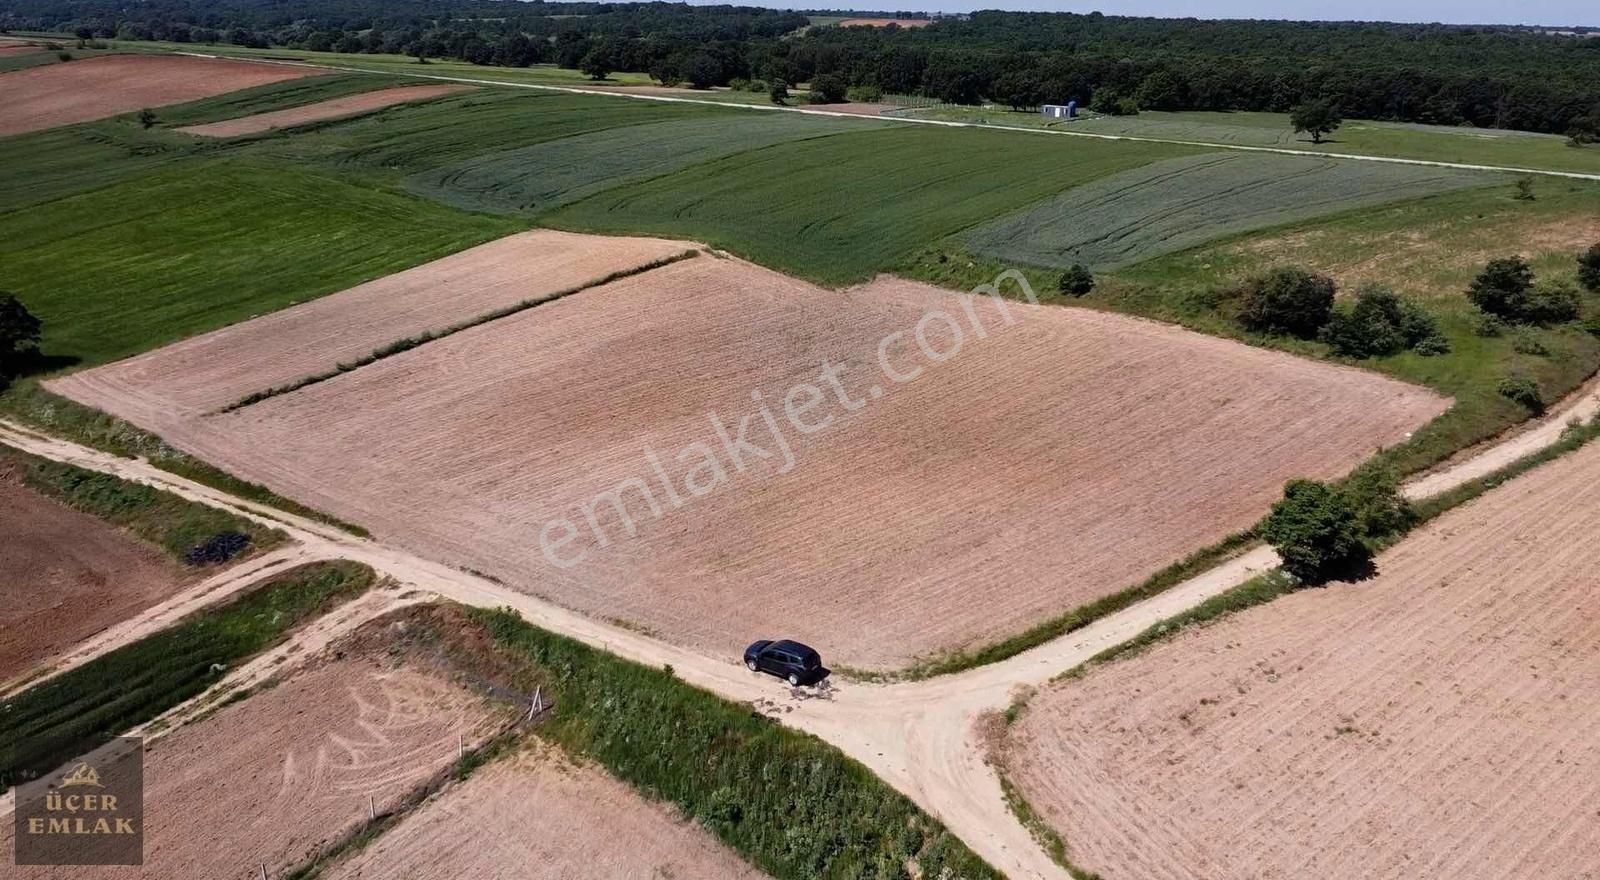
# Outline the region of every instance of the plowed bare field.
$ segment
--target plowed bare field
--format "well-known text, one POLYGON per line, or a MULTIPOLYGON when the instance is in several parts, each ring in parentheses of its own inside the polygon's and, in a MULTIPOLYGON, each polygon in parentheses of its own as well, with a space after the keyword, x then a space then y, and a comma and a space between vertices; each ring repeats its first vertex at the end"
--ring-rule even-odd
MULTIPOLYGON (((481 699, 455 685, 411 669, 384 669, 367 659, 348 659, 325 664, 226 707, 208 719, 180 729, 150 746, 145 756, 145 858, 142 867, 14 867, 8 878, 151 878, 155 880, 250 880, 266 865, 268 875, 276 878, 358 827, 368 818, 369 796, 379 812, 393 807, 413 788, 457 759, 457 733, 473 744, 490 717, 481 699)), ((0 827, 1 851, 11 852, 12 823, 0 827)))
POLYGON ((237 137, 312 122, 339 118, 364 113, 398 104, 422 100, 469 89, 466 85, 445 84, 404 86, 375 90, 285 109, 176 129, 194 135, 220 138, 237 137))
POLYGON ((589 880, 593 878, 703 878, 719 880, 754 880, 763 876, 705 830, 664 805, 649 802, 599 768, 572 763, 547 747, 536 747, 479 771, 471 779, 432 801, 326 876, 331 880, 387 880, 404 876, 410 880, 453 880, 470 877, 536 877, 542 880, 589 880))
POLYGON ((1188 634, 1035 696, 1006 758, 1030 803, 1064 836, 1074 862, 1107 878, 1364 878, 1600 878, 1600 592, 1600 447, 1590 447, 1531 473, 1438 520, 1380 558, 1375 580, 1297 593, 1188 634))
POLYGON ((97 119, 150 107, 159 107, 294 78, 324 73, 318 69, 233 60, 170 55, 110 55, 24 69, 2 74, 7 103, 0 117, 0 135, 8 135, 97 119))
POLYGON ((184 581, 174 565, 158 551, 98 519, 40 495, 20 483, 0 461, 0 523, 4 523, 4 538, 0 542, 0 682, 11 681, 97 632, 163 601, 177 592, 184 581))
MULTIPOLYGON (((1411 385, 1129 318, 1082 310, 1010 305, 1011 326, 996 306, 893 278, 834 292, 734 260, 700 256, 522 312, 230 414, 155 425, 173 443, 288 496, 367 526, 384 538, 601 617, 626 620, 680 643, 730 654, 754 637, 781 633, 810 641, 836 662, 879 668, 1003 636, 1130 585, 1181 556, 1256 521, 1291 476, 1332 477, 1444 410, 1448 401, 1411 385), (918 322, 945 362, 935 363, 912 342, 918 322), (885 374, 877 355, 884 338, 891 370, 919 375, 901 385, 885 374), (788 399, 810 429, 802 434, 784 411, 788 399), (787 425, 774 436, 759 410, 787 425)), ((87 397, 89 402, 151 428, 162 386, 157 381, 87 397)), ((222 350, 190 365, 196 385, 237 371, 222 350)))
POLYGON ((51 383, 52 390, 117 409, 124 416, 160 430, 232 404, 248 394, 283 385, 357 359, 392 341, 435 330, 528 300, 534 300, 686 251, 688 243, 646 238, 601 237, 535 229, 507 237, 322 298, 51 383))

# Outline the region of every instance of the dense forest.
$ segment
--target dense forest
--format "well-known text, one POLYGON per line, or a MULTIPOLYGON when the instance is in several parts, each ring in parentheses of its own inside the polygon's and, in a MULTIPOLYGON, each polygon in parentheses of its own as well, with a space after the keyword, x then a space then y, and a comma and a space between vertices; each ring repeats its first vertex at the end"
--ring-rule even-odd
POLYGON ((160 40, 413 55, 506 66, 552 63, 602 76, 613 71, 644 71, 664 82, 705 87, 744 78, 806 83, 821 75, 882 92, 923 95, 954 103, 996 102, 1021 108, 1073 99, 1110 111, 1198 109, 1282 111, 1312 100, 1330 100, 1347 117, 1505 128, 1569 134, 1582 143, 1600 139, 1600 35, 1549 33, 1518 27, 1148 19, 1094 14, 983 12, 918 28, 809 27, 805 14, 751 7, 485 0, 98 0, 0 0, 0 28, 64 31, 85 39, 160 40))

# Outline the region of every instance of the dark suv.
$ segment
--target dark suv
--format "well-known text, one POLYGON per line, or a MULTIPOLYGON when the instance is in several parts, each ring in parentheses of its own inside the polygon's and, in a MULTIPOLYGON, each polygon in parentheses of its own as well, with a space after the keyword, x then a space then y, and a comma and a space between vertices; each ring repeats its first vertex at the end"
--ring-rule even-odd
POLYGON ((790 640, 760 640, 750 645, 744 653, 744 663, 750 670, 768 673, 787 680, 792 685, 811 683, 825 676, 828 672, 822 665, 818 652, 803 644, 790 640))

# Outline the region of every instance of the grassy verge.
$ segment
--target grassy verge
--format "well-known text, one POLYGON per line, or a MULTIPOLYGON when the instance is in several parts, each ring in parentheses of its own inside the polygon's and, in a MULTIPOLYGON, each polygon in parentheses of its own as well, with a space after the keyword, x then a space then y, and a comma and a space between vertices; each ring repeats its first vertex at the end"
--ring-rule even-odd
POLYGON ((128 531, 164 550, 173 559, 186 563, 190 551, 218 534, 231 531, 249 537, 249 552, 259 552, 284 542, 286 535, 230 513, 183 499, 176 495, 109 475, 37 457, 0 445, 0 469, 14 468, 29 488, 128 531))
POLYGON ((249 593, 223 606, 198 612, 170 628, 96 658, 0 703, 0 789, 49 771, 205 691, 225 676, 229 667, 280 642, 292 629, 368 589, 375 575, 368 567, 348 562, 314 563, 277 574, 249 593))
POLYGON ((822 741, 684 683, 667 670, 644 667, 530 626, 509 610, 460 609, 453 612, 470 623, 468 638, 485 644, 501 668, 483 673, 513 692, 526 693, 537 683, 553 706, 534 734, 602 767, 649 798, 673 804, 759 868, 779 880, 811 878, 906 877, 993 878, 1000 876, 949 832, 864 767, 822 741))
POLYGON ((971 650, 941 656, 922 661, 903 671, 892 673, 879 673, 845 668, 837 671, 851 678, 870 681, 915 680, 950 674, 1005 660, 1079 629, 1145 600, 1210 569, 1253 545, 1256 540, 1252 530, 1234 534, 1165 568, 1138 584, 1070 611, 1002 641, 971 650))
POLYGON ((690 249, 681 253, 627 269, 616 271, 598 279, 538 297, 525 300, 445 327, 395 341, 353 361, 340 363, 332 369, 305 377, 290 383, 250 394, 220 409, 222 413, 235 411, 266 400, 326 381, 384 359, 466 330, 618 280, 647 272, 698 255, 698 250, 690 249))
POLYGON ((291 514, 327 524, 361 537, 369 537, 369 532, 361 526, 343 521, 278 495, 261 485, 244 481, 168 445, 163 440, 124 421, 48 392, 31 379, 17 383, 0 394, 0 417, 9 417, 21 423, 84 445, 129 458, 143 458, 155 467, 245 500, 279 509, 291 514))

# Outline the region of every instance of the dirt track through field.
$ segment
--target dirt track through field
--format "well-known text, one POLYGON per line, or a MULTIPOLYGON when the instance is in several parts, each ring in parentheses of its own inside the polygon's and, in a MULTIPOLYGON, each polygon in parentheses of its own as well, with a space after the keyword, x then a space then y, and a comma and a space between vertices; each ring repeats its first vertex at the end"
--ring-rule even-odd
POLYGON ((249 394, 294 382, 364 356, 389 343, 592 282, 684 252, 692 244, 649 238, 602 237, 535 229, 499 239, 429 263, 263 317, 198 336, 162 349, 47 383, 51 390, 110 409, 159 433, 234 403, 249 394))
MULTIPOLYGON (((478 576, 382 544, 354 538, 332 528, 228 495, 150 466, 36 434, 0 420, 0 439, 31 453, 157 487, 288 531, 308 552, 363 562, 398 581, 405 590, 399 601, 419 601, 418 589, 478 607, 511 607, 532 624, 648 666, 671 665, 681 679, 725 698, 763 705, 777 720, 817 735, 859 761, 946 824, 983 857, 1010 877, 1066 880, 1068 874, 1050 858, 1006 808, 999 779, 985 757, 991 742, 980 720, 1003 709, 1018 692, 1043 685, 1054 676, 1279 564, 1271 548, 1259 547, 1138 604, 1006 660, 930 680, 889 686, 841 682, 826 701, 795 696, 769 679, 748 673, 730 658, 683 649, 636 630, 592 619, 478 576)), ((299 650, 310 629, 291 643, 251 664, 265 675, 299 650)), ((319 621, 309 651, 320 650, 328 635, 319 621)), ((8 799, 0 796, 0 824, 5 820, 8 799)), ((356 619, 370 619, 384 610, 377 606, 356 619)), ((1585 393, 1600 394, 1599 379, 1585 393)), ((1564 411, 1548 420, 1566 422, 1564 411)))
MULTIPOLYGON (((1013 326, 987 298, 973 303, 928 286, 890 279, 836 293, 734 260, 702 257, 624 280, 470 330, 226 416, 168 420, 162 412, 204 409, 163 386, 173 376, 206 393, 240 374, 236 362, 218 356, 186 358, 184 367, 85 391, 81 376, 51 386, 142 425, 205 459, 440 561, 494 575, 521 589, 605 619, 621 619, 682 644, 732 657, 750 638, 781 633, 820 644, 832 662, 871 668, 900 667, 921 655, 991 641, 1140 581, 1169 562, 1257 520, 1289 476, 1333 477, 1443 410, 1447 401, 1413 386, 1134 319, 1088 311, 1012 304, 1013 326), (787 472, 755 413, 754 391, 780 412, 789 387, 819 379, 824 361, 842 365, 841 383, 858 411, 830 401, 813 411, 833 424, 809 438, 788 430, 797 461, 787 472), (935 308, 966 320, 965 306, 975 308, 966 346, 946 365, 926 361, 909 340, 922 315, 935 308), (640 521, 636 538, 597 496, 629 479, 654 480, 651 453, 670 474, 650 491, 664 514, 652 518, 640 493, 624 501, 640 521), (541 553, 541 536, 552 521, 583 523, 589 509, 597 522, 569 545, 584 563, 564 570, 541 553), (711 413, 773 452, 743 473, 719 448, 711 413), (894 386, 879 372, 878 343, 894 332, 905 334, 889 354, 896 372, 925 368, 917 380, 894 386), (714 480, 684 450, 718 455, 725 480, 714 480)), ((954 342, 934 321, 931 332, 940 351, 954 342)))
POLYGON ((1600 591, 1600 446, 1591 446, 1448 514, 1379 559, 1377 579, 1298 593, 1164 643, 1142 656, 1112 664, 1034 698, 1009 757, 1024 795, 1065 837, 1078 865, 1111 878, 1238 878, 1595 877, 1600 869, 1600 739, 1600 591))
POLYGON ((481 770, 407 818, 372 845, 324 875, 330 880, 455 880, 459 878, 535 876, 544 880, 588 880, 592 878, 705 878, 709 880, 753 880, 764 877, 702 827, 676 813, 669 805, 649 802, 598 767, 574 763, 553 748, 533 742, 521 752, 481 770))
POLYGON ((158 550, 97 518, 75 510, 28 488, 0 461, 0 523, 4 523, 4 536, 0 543, 0 683, 11 681, 101 630, 158 603, 181 590, 188 575, 158 550))
POLYGON ((471 87, 464 85, 414 85, 375 90, 285 109, 175 129, 193 135, 217 138, 237 137, 311 122, 335 119, 364 113, 403 103, 419 101, 466 90, 471 87))
POLYGON ((105 55, 0 74, 0 86, 6 93, 5 111, 0 114, 0 136, 89 121, 145 108, 154 108, 280 81, 323 73, 319 69, 213 58, 171 55, 105 55))
MULTIPOLYGON (((175 732, 148 749, 144 768, 146 837, 144 864, 138 868, 16 867, 8 878, 158 878, 162 880, 211 880, 256 877, 262 864, 274 878, 366 821, 370 798, 380 812, 393 806, 411 789, 456 759, 458 732, 471 744, 485 731, 489 716, 480 699, 460 687, 411 669, 381 669, 374 661, 354 658, 323 664, 175 732)), ((0 826, 0 851, 11 851, 12 824, 0 826)))

